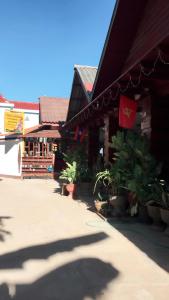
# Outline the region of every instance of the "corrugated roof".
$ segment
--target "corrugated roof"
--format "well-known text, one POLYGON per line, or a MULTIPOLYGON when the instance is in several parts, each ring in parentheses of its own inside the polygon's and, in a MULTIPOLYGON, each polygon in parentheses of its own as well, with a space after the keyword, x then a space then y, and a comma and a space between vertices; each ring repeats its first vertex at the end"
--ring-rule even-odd
POLYGON ((69 100, 64 98, 50 97, 49 97, 44 96, 39 98, 40 100, 40 119, 41 123, 45 123, 47 124, 54 123, 54 124, 59 122, 60 121, 65 121, 66 119, 69 102, 69 100))
POLYGON ((67 120, 69 120, 90 102, 93 88, 93 84, 96 76, 97 71, 97 67, 78 65, 74 65, 74 76, 73 80, 69 107, 68 111, 67 120))
POLYGON ((77 70, 78 73, 82 82, 84 88, 88 95, 89 96, 92 91, 94 82, 96 77, 97 69, 97 67, 87 66, 78 65, 74 65, 74 69, 77 70))
POLYGON ((17 109, 33 110, 39 110, 39 103, 32 102, 28 102, 14 101, 11 100, 10 102, 14 104, 14 108, 17 109))

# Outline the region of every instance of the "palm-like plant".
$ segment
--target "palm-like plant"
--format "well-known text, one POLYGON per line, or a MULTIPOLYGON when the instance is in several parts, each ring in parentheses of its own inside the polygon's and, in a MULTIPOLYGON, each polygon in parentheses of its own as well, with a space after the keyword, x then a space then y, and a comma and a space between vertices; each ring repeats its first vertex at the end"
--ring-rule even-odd
POLYGON ((128 131, 126 134, 123 132, 118 132, 117 135, 112 138, 112 145, 117 151, 115 154, 115 167, 118 168, 121 175, 122 183, 125 187, 127 189, 132 193, 135 198, 137 197, 138 201, 145 203, 152 197, 152 186, 154 186, 161 169, 161 166, 157 164, 155 160, 152 156, 149 151, 149 142, 145 136, 141 136, 136 133, 132 131, 128 131))
POLYGON ((67 168, 63 170, 62 169, 61 174, 59 178, 62 179, 66 180, 70 183, 76 183, 77 179, 78 172, 77 171, 77 165, 76 161, 71 162, 73 163, 66 162, 67 167, 65 167, 67 168))
POLYGON ((141 136, 132 131, 124 132, 118 131, 116 135, 112 137, 112 147, 115 151, 114 156, 114 162, 109 169, 104 170, 104 171, 97 173, 96 177, 95 190, 98 183, 101 182, 105 185, 112 189, 112 194, 119 194, 122 188, 126 189, 132 193, 133 198, 137 198, 138 201, 144 203, 144 204, 152 198, 153 190, 155 187, 155 183, 162 167, 158 165, 152 156, 149 151, 149 143, 145 136, 141 136))

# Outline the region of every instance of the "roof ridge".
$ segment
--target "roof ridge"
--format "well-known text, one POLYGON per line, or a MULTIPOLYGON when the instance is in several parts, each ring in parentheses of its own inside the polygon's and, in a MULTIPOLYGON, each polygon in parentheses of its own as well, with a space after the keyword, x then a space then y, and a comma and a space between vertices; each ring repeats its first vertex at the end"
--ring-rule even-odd
POLYGON ((79 68, 77 67, 82 68, 86 68, 84 67, 88 68, 92 68, 96 69, 99 68, 95 66, 81 65, 76 64, 75 63, 74 68, 79 68))
POLYGON ((35 104, 39 104, 39 102, 27 101, 13 100, 8 100, 9 102, 14 103, 14 102, 17 103, 28 103, 35 104))

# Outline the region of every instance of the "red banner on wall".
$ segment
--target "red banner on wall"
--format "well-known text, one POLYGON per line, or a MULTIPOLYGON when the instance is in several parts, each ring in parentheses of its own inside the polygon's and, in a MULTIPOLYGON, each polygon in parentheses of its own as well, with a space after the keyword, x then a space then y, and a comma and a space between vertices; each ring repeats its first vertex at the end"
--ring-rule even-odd
POLYGON ((121 95, 120 98, 119 116, 119 126, 124 128, 128 128, 129 129, 133 127, 135 123, 137 107, 137 102, 132 99, 129 98, 123 95, 121 95))
POLYGON ((74 137, 73 140, 76 141, 78 140, 79 136, 79 126, 77 126, 74 133, 74 137))
POLYGON ((87 130, 84 128, 80 128, 78 125, 75 130, 74 136, 73 140, 74 138, 74 141, 78 141, 83 142, 83 140, 84 140, 87 133, 87 130))

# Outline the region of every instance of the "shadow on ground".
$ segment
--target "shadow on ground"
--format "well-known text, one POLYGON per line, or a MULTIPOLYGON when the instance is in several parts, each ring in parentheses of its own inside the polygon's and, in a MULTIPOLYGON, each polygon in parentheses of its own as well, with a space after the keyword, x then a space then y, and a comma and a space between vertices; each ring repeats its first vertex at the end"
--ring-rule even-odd
MULTIPOLYGON (((94 196, 91 190, 90 191, 86 190, 81 190, 77 185, 77 189, 74 201, 75 200, 79 202, 87 204, 86 205, 88 210, 95 211, 94 206, 94 196)), ((68 196, 68 192, 66 195, 66 190, 62 188, 63 182, 58 180, 57 179, 57 183, 60 185, 54 189, 53 192, 58 194, 68 196)))
POLYGON ((95 211, 94 204, 94 196, 91 194, 84 194, 79 192, 76 197, 76 201, 83 203, 85 203, 87 207, 87 209, 91 211, 95 211))
MULTIPOLYGON (((24 284, 22 285, 18 284, 11 290, 9 286, 5 283, 0 286, 0 299, 3 300, 33 300, 37 299, 44 300, 50 299, 57 300, 76 300, 74 299, 82 300, 87 298, 94 299, 103 293, 109 283, 119 275, 119 273, 111 264, 103 262, 102 260, 93 258, 83 258, 66 264, 45 275, 36 281, 30 284, 24 284)), ((24 262, 30 259, 45 259, 58 252, 71 251, 76 247, 87 245, 106 239, 108 237, 105 233, 101 232, 99 233, 93 234, 70 239, 61 240, 43 245, 34 246, 26 248, 0 256, 0 269, 22 268, 24 262)))
POLYGON ((93 258, 84 258, 71 262, 60 267, 49 273, 33 283, 29 285, 17 285, 15 288, 15 296, 10 297, 7 285, 3 284, 0 289, 1 299, 3 300, 7 300, 11 299, 16 300, 34 300, 36 299, 45 300, 49 299, 54 300, 71 300, 96 299, 98 295, 103 295, 106 288, 109 283, 117 277, 119 273, 111 264, 103 262, 102 260, 93 258))
POLYGON ((10 219, 12 217, 8 216, 0 216, 0 242, 4 242, 5 240, 6 235, 11 235, 11 232, 8 231, 4 229, 5 224, 4 226, 4 220, 10 219))
POLYGON ((62 188, 60 186, 56 188, 53 190, 53 193, 56 193, 61 194, 62 188))
POLYGON ((99 232, 101 233, 97 233, 80 237, 68 239, 65 239, 45 244, 38 245, 25 248, 12 252, 6 254, 0 255, 0 269, 4 269, 21 268, 23 267, 23 263, 30 259, 47 259, 48 257, 57 253, 64 252, 72 251, 74 248, 98 242, 108 238, 108 235, 103 232, 99 232))
POLYGON ((169 272, 169 237, 164 234, 163 232, 159 232, 155 230, 152 229, 151 225, 142 224, 138 222, 134 221, 126 221, 114 220, 114 222, 112 218, 109 222, 114 227, 129 240, 142 251, 148 255, 151 259, 168 272, 169 272))

